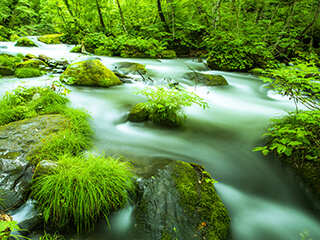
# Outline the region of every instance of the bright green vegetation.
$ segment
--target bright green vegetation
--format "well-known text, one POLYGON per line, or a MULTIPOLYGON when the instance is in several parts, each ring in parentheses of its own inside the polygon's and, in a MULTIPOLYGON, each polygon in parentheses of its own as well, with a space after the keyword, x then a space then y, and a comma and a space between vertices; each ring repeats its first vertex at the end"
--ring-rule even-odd
POLYGON ((52 89, 48 87, 34 87, 28 88, 20 86, 11 92, 7 92, 4 96, 0 102, 0 125, 2 125, 15 121, 21 120, 27 118, 33 117, 37 115, 60 113, 64 111, 66 105, 69 101, 66 97, 61 94, 57 93, 52 89))
POLYGON ((26 231, 19 228, 21 227, 18 226, 16 221, 0 221, 0 239, 3 240, 11 239, 15 239, 19 240, 21 238, 30 240, 29 238, 19 235, 12 234, 11 232, 22 231, 26 231))
POLYGON ((71 85, 94 86, 111 87, 109 86, 121 85, 122 83, 112 71, 107 68, 98 60, 88 60, 71 64, 66 70, 60 77, 61 82, 71 85))
POLYGON ((38 40, 47 44, 57 44, 61 43, 61 39, 63 35, 64 34, 45 34, 47 35, 40 36, 38 39, 38 40))
POLYGON ((214 186, 215 180, 211 178, 209 173, 205 171, 203 167, 199 165, 182 162, 174 163, 175 172, 174 177, 176 187, 181 195, 180 204, 188 209, 192 218, 195 214, 202 222, 198 222, 198 231, 205 235, 208 240, 215 240, 224 239, 228 234, 230 226, 230 219, 227 211, 215 191, 214 186))
POLYGON ((193 92, 189 92, 183 89, 159 87, 150 88, 152 87, 147 87, 135 93, 142 94, 148 98, 148 102, 141 108, 143 109, 144 107, 148 109, 148 119, 155 123, 162 124, 169 126, 181 126, 186 118, 186 114, 184 113, 183 108, 190 106, 193 104, 197 104, 205 109, 209 105, 193 92))
POLYGON ((319 53, 319 38, 320 24, 319 17, 320 3, 315 0, 291 0, 287 1, 269 0, 235 0, 231 1, 213 0, 188 0, 174 1, 152 0, 118 0, 114 1, 100 0, 93 1, 79 0, 18 0, 13 2, 6 0, 0 2, 0 17, 1 34, 0 39, 8 39, 13 35, 26 36, 59 33, 63 34, 61 40, 66 43, 77 44, 83 43, 87 51, 101 55, 131 57, 168 57, 162 50, 174 50, 178 56, 209 56, 209 66, 216 69, 244 71, 257 67, 263 68, 275 66, 279 62, 289 61, 301 52, 308 52, 314 50, 319 53))
POLYGON ((16 64, 21 62, 23 57, 25 57, 21 54, 19 54, 16 56, 11 55, 2 53, 0 55, 0 66, 11 67, 9 68, 14 68, 16 64))
POLYGON ((57 233, 51 234, 45 232, 44 235, 39 238, 39 240, 64 240, 65 238, 57 233))
POLYGON ((7 93, 0 102, 0 126, 11 122, 46 114, 61 114, 67 117, 68 120, 65 123, 65 130, 50 135, 50 137, 42 139, 42 143, 37 146, 33 151, 28 153, 26 157, 29 161, 35 164, 43 159, 53 160, 57 160, 65 154, 76 155, 80 153, 85 149, 90 148, 92 144, 91 140, 92 132, 88 120, 90 117, 86 111, 81 109, 74 109, 68 106, 69 101, 65 95, 67 91, 63 88, 59 89, 57 85, 54 91, 54 89, 47 87, 36 87, 26 88, 21 86, 10 92, 7 93))
POLYGON ((70 52, 77 53, 81 53, 81 46, 75 46, 75 48, 74 46, 70 52))
POLYGON ((17 44, 16 42, 15 46, 30 47, 38 47, 33 41, 29 39, 24 37, 25 38, 22 38, 18 39, 17 44))
POLYGON ((42 210, 45 221, 57 226, 62 227, 72 222, 79 233, 85 231, 89 231, 93 229, 96 222, 100 217, 106 217, 112 212, 124 206, 128 200, 128 192, 133 191, 134 187, 132 180, 131 166, 127 163, 119 161, 120 159, 110 157, 106 158, 102 155, 99 156, 89 155, 78 157, 69 157, 67 156, 61 157, 56 168, 52 170, 50 174, 38 175, 33 181, 32 192, 32 196, 42 210))
POLYGON ((41 76, 46 72, 36 68, 17 68, 14 72, 15 76, 19 78, 28 78, 41 76))
POLYGON ((261 151, 265 156, 271 152, 276 152, 282 161, 294 171, 306 184, 312 191, 315 197, 320 201, 320 175, 319 171, 320 163, 320 110, 319 99, 320 89, 318 69, 311 62, 307 64, 300 62, 293 66, 270 70, 267 70, 263 73, 272 78, 262 77, 265 81, 272 83, 269 86, 279 93, 285 96, 289 96, 296 104, 296 111, 291 113, 279 119, 272 119, 273 123, 268 129, 268 133, 264 134, 267 138, 266 146, 255 148, 255 151, 261 151), (299 111, 298 106, 298 102, 311 110, 305 111, 299 111))

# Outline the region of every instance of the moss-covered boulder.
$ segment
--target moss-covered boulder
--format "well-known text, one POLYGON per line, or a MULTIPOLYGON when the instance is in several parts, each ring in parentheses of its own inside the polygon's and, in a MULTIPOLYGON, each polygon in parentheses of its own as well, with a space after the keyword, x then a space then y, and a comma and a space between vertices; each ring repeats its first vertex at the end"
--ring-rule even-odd
MULTIPOLYGON (((27 154, 41 144, 43 144, 44 139, 49 138, 52 134, 56 134, 60 131, 64 130, 67 126, 67 117, 60 115, 45 115, 14 122, 0 126, 0 143, 1 147, 0 152, 0 171, 1 179, 0 188, 12 189, 5 192, 5 197, 13 198, 12 205, 17 204, 15 207, 20 206, 23 202, 24 195, 30 186, 35 166, 31 164, 26 159, 27 154)), ((9 208, 13 206, 5 206, 9 208)))
POLYGON ((41 66, 47 67, 47 64, 44 62, 38 59, 32 59, 25 61, 17 64, 15 68, 17 69, 20 68, 42 68, 41 66))
POLYGON ((5 76, 14 75, 14 73, 13 69, 17 63, 21 62, 22 56, 19 57, 8 54, 6 54, 2 53, 1 55, 0 53, 0 74, 1 76, 5 76))
POLYGON ((24 62, 18 63, 15 68, 14 73, 16 77, 20 78, 24 78, 37 77, 42 75, 46 73, 45 72, 44 70, 48 65, 44 62, 38 59, 31 59, 24 62))
POLYGON ((4 66, 0 66, 0 75, 3 76, 7 76, 14 75, 14 72, 12 68, 4 66))
POLYGON ((128 115, 128 121, 135 122, 141 122, 147 120, 149 115, 149 111, 147 107, 146 103, 137 103, 132 109, 128 115))
POLYGON ((44 43, 49 44, 59 44, 61 43, 61 39, 64 34, 49 34, 45 35, 38 37, 38 40, 44 43))
POLYGON ((163 50, 160 55, 160 58, 170 59, 177 58, 176 52, 173 50, 163 50))
POLYGON ((118 62, 113 65, 116 71, 126 75, 129 74, 139 75, 142 74, 142 75, 146 74, 147 70, 146 71, 145 65, 139 63, 131 62, 118 62))
POLYGON ((183 77, 186 79, 193 81, 197 84, 208 86, 213 86, 228 85, 228 83, 225 78, 221 75, 215 75, 199 73, 191 72, 190 73, 186 73, 183 77))
POLYGON ((98 60, 89 60, 85 61, 79 62, 69 65, 65 72, 60 76, 60 80, 65 83, 71 85, 91 86, 95 86, 108 87, 123 84, 116 76, 112 71, 107 68, 98 60))
POLYGON ((150 239, 158 240, 169 239, 199 239, 216 240, 225 239, 229 231, 230 218, 227 211, 216 192, 214 186, 215 180, 210 177, 209 173, 204 170, 203 166, 179 161, 172 161, 158 169, 151 177, 142 179, 139 183, 140 195, 136 216, 137 224, 140 230, 148 234, 150 239))
POLYGON ((30 47, 38 47, 33 41, 25 37, 23 38, 18 39, 17 44, 16 42, 15 46, 30 47))

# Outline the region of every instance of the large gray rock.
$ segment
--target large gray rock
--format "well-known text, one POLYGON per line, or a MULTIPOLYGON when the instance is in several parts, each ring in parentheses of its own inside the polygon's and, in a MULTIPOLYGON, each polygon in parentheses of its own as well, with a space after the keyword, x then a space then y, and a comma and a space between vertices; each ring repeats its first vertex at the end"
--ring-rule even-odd
POLYGON ((35 165, 29 162, 26 158, 34 149, 40 147, 43 139, 49 137, 52 133, 56 133, 61 130, 65 129, 67 121, 65 116, 57 115, 43 115, 28 119, 14 122, 0 126, 0 189, 4 195, 0 195, 2 199, 7 199, 4 203, 4 208, 18 207, 25 202, 25 195, 30 186, 35 167, 35 165))
POLYGON ((156 173, 149 177, 145 175, 139 183, 140 196, 136 216, 138 229, 149 235, 149 239, 157 240, 164 239, 201 239, 216 240, 223 239, 228 235, 230 219, 227 211, 216 192, 213 185, 214 181, 202 166, 179 161, 173 161, 165 164, 161 167, 157 164, 158 169, 156 173))

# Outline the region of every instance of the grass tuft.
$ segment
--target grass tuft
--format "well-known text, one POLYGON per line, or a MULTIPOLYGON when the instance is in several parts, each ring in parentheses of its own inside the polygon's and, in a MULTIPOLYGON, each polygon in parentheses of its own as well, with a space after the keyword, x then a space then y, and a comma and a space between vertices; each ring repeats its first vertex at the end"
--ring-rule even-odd
POLYGON ((40 175, 33 179, 32 196, 37 202, 43 213, 45 221, 58 226, 56 227, 63 227, 72 222, 76 228, 78 233, 92 230, 95 224, 100 217, 107 217, 111 212, 123 207, 128 200, 128 191, 133 191, 134 185, 131 179, 132 175, 131 167, 130 163, 122 162, 117 158, 110 157, 106 158, 102 155, 98 156, 92 155, 77 157, 63 156, 58 163, 58 167, 49 175, 40 175))

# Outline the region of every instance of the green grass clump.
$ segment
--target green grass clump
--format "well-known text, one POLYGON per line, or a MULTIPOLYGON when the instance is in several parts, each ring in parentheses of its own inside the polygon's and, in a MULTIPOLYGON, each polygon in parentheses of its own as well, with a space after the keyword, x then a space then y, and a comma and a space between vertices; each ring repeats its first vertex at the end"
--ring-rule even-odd
POLYGON ((1 55, 0 53, 0 66, 3 66, 13 68, 17 63, 21 62, 23 57, 25 57, 21 54, 16 55, 18 56, 9 55, 11 54, 6 54, 2 53, 1 55))
POLYGON ((43 139, 41 144, 29 154, 28 153, 27 160, 32 163, 35 164, 44 159, 56 161, 64 155, 68 155, 75 156, 81 153, 84 149, 88 149, 92 146, 92 142, 91 137, 93 134, 88 119, 90 119, 90 115, 85 111, 81 109, 65 108, 62 114, 67 116, 69 120, 66 129, 57 133, 53 135, 47 139, 43 139))
POLYGON ((50 114, 55 114, 62 113, 65 111, 67 103, 69 103, 69 99, 62 95, 49 88, 45 87, 32 87, 28 88, 20 86, 10 92, 6 92, 6 93, 0 102, 0 126, 14 121, 22 120, 26 118, 33 117, 37 115, 50 114))
POLYGON ((45 72, 45 71, 35 68, 16 68, 14 72, 16 77, 21 78, 28 78, 42 76, 45 72))
POLYGON ((38 205, 42 210, 45 221, 58 226, 56 227, 63 227, 72 222, 76 228, 78 233, 92 230, 97 220, 101 217, 107 217, 111 212, 123 207, 128 200, 128 191, 134 190, 134 185, 131 179, 132 176, 131 167, 128 163, 122 162, 118 159, 110 157, 106 158, 102 155, 99 156, 91 155, 80 157, 71 157, 65 156, 61 158, 56 169, 49 174, 38 175, 33 181, 32 192, 32 197, 36 200, 38 205))

